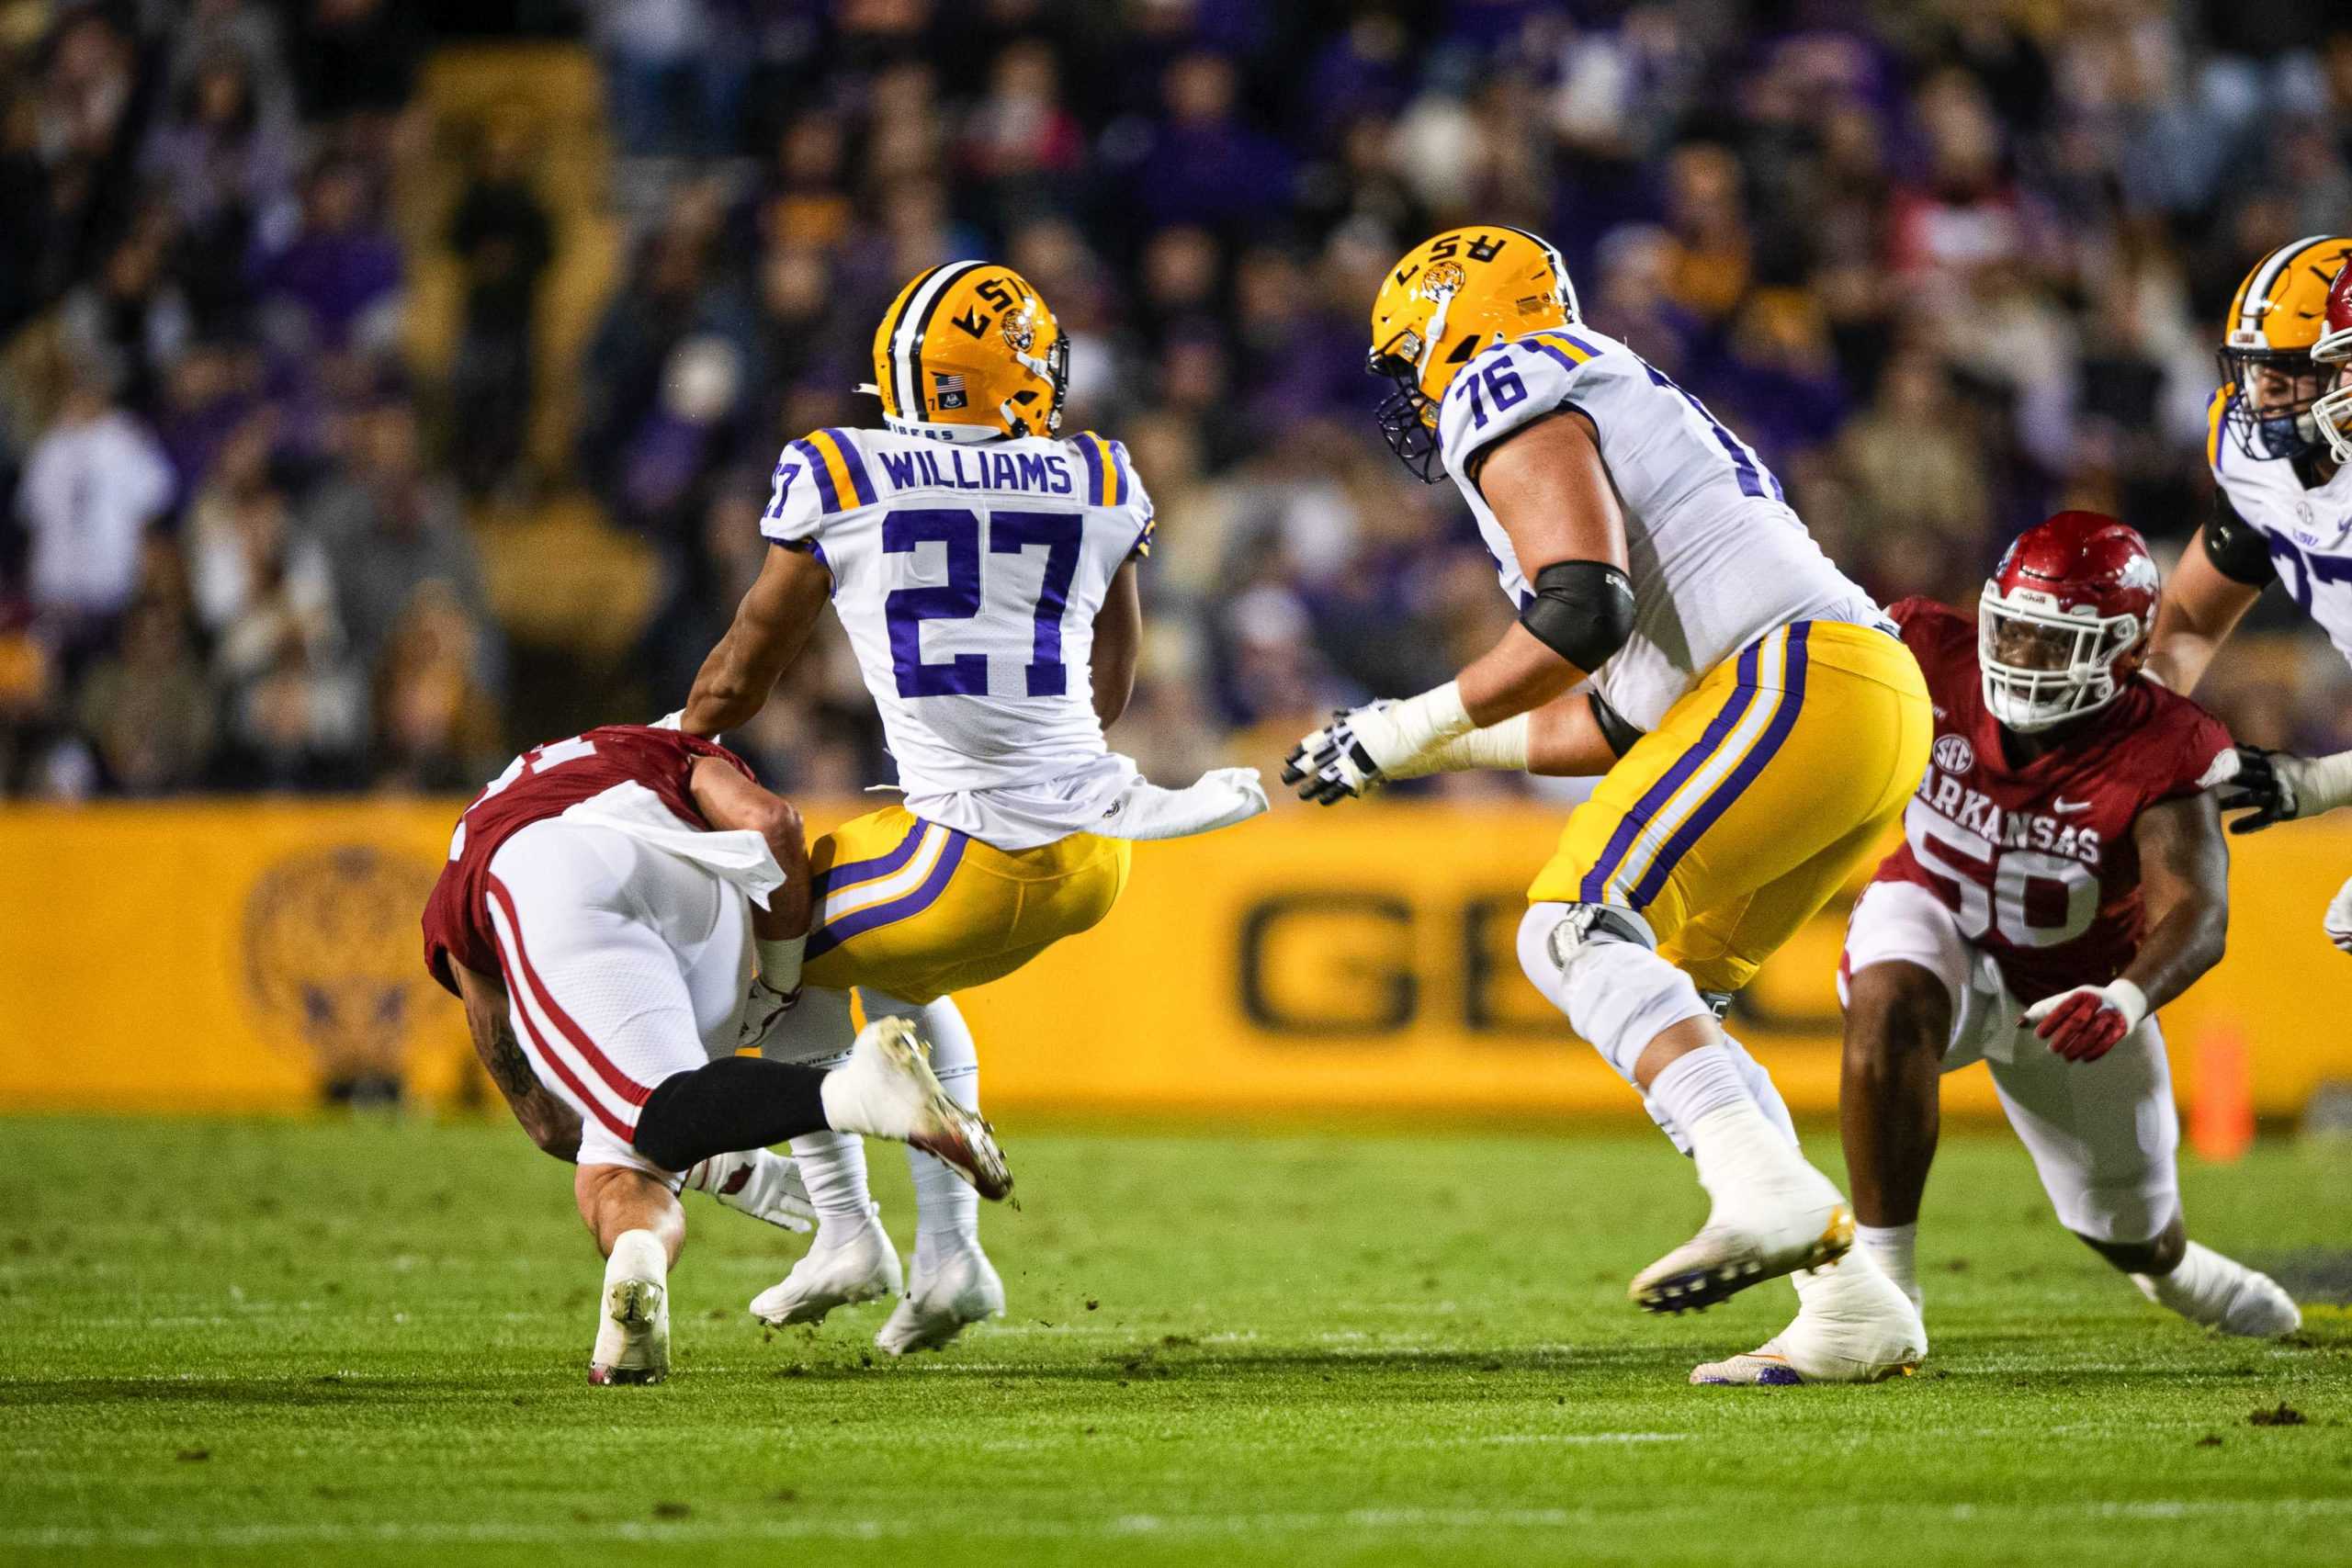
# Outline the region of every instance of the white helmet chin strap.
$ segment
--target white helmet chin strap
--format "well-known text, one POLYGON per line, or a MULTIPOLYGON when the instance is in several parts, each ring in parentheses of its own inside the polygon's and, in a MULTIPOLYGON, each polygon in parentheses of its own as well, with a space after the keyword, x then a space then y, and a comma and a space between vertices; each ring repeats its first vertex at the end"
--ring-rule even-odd
POLYGON ((1440 299, 1430 319, 1426 339, 1415 365, 1417 378, 1425 379, 1428 360, 1444 336, 1446 320, 1453 295, 1449 293, 1440 299))

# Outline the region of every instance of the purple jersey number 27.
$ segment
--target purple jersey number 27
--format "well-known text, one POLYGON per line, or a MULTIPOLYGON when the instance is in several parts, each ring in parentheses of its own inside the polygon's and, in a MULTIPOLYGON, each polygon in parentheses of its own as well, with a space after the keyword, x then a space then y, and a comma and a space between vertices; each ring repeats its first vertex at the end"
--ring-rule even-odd
MULTIPOLYGON (((943 661, 926 661, 922 655, 921 628, 924 621, 970 619, 983 613, 982 517, 967 509, 910 508, 893 511, 883 520, 883 549, 886 554, 910 554, 927 542, 945 547, 946 582, 943 585, 895 589, 885 597, 885 611, 899 694, 904 698, 989 694, 988 659, 981 653, 959 654, 943 661)), ((1061 623, 1082 545, 1084 520, 1080 514, 996 510, 987 518, 988 555, 1016 555, 1041 545, 1046 555, 1038 598, 1032 610, 1032 659, 1025 671, 1025 694, 1032 697, 1065 695, 1068 688, 1061 623)))

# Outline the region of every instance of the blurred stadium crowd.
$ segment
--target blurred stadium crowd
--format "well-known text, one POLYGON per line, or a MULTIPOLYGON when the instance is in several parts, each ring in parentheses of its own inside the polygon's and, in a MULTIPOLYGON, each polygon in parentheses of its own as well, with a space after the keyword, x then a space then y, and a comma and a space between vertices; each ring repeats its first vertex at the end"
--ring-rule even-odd
MULTIPOLYGON (((1594 326, 1630 341, 1763 451, 1816 536, 1876 592, 1970 599, 2006 536, 2060 503, 2113 510, 2176 549, 2210 503, 2202 451, 2222 309, 2245 266, 2278 242, 2352 225, 2352 15, 2336 0, 0 0, 0 795, 61 799, 210 790, 470 789, 520 744, 674 705, 760 558, 756 521, 778 446, 818 424, 866 423, 872 324, 905 278, 942 259, 993 254, 1027 273, 1074 334, 1071 422, 1122 436, 1159 506, 1146 670, 1118 744, 1169 777, 1227 760, 1267 764, 1322 708, 1431 683, 1492 634, 1506 612, 1459 499, 1402 474, 1372 434, 1363 321, 1384 265, 1440 224, 1508 221, 1559 242, 1594 326)), ((834 640, 741 741, 784 788, 844 792, 890 776, 854 668, 834 640)), ((2212 694, 2244 739, 2352 744, 2342 666, 2311 637, 2285 631, 2232 650, 2212 694)))

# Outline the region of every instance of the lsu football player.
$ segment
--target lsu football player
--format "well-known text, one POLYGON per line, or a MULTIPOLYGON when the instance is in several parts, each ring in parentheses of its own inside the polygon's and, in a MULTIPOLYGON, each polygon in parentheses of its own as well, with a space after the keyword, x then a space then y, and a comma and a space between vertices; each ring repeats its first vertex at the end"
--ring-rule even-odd
MULTIPOLYGON (((872 349, 883 429, 819 429, 783 450, 761 527, 773 547, 724 637, 704 663, 678 722, 689 734, 715 737, 756 715, 831 604, 848 635, 898 765, 902 802, 842 825, 810 848, 817 913, 797 974, 765 976, 776 1021, 761 1050, 784 1059, 833 1058, 851 1043, 850 992, 855 988, 869 1016, 908 1016, 930 1038, 934 1072, 958 1101, 977 1110, 977 1051, 948 995, 1000 977, 1108 915, 1130 874, 1130 840, 1180 836, 1242 821, 1268 805, 1255 769, 1217 769, 1183 791, 1154 787, 1103 739, 1131 694, 1142 626, 1136 569, 1151 550, 1155 509, 1122 444, 1089 432, 1060 435, 1069 347, 1052 312, 1021 275, 990 262, 963 261, 929 269, 905 286, 880 322, 872 349)), ((769 1322, 816 1322, 836 1304, 899 1293, 899 1263, 868 1199, 863 1152, 855 1137, 820 1134, 792 1145, 820 1220, 817 1239, 792 1276, 752 1303, 769 1322)), ((910 1289, 876 1341, 892 1352, 942 1345, 967 1323, 1001 1310, 1002 1288, 979 1246, 973 1190, 929 1156, 913 1155, 919 1231, 910 1289)))
MULTIPOLYGON (((2352 235, 2304 238, 2269 253, 2244 280, 2232 302, 2220 356, 2223 382, 2210 405, 2207 456, 2217 487, 2216 507, 2165 585, 2146 663, 2150 674, 2184 694, 2193 692, 2221 645, 2267 585, 2278 581, 2352 661, 2352 235)), ((2352 804, 2352 751, 2312 759, 2241 747, 2241 771, 2222 807, 2254 808, 2232 822, 2232 832, 2246 832, 2352 804)), ((2324 934, 2340 949, 2352 953, 2352 879, 2347 879, 2324 913, 2324 934)))
POLYGON ((1385 436, 1408 468, 1428 483, 1450 473, 1471 509, 1519 619, 1455 680, 1414 697, 1347 710, 1301 741, 1283 777, 1326 805, 1396 779, 1472 766, 1604 776, 1532 884, 1518 953, 1533 984, 1640 1093, 1655 1119, 1694 1160, 1713 1208, 1703 1229, 1636 1276, 1630 1294, 1653 1312, 1702 1308, 1767 1279, 1804 1269, 1838 1297, 1846 1359, 1871 1371, 1909 1363, 1927 1348, 1917 1312, 1883 1273, 1853 1256, 1854 1219, 1838 1190, 1806 1162, 1770 1077, 1718 1024, 1719 1005, 1819 908, 1900 816, 1926 764, 1933 725, 1921 671, 1878 606, 1818 549, 1757 454, 1663 372, 1584 322, 1557 251, 1533 233, 1495 225, 1446 231, 1409 251, 1389 272, 1372 310, 1369 370, 1396 385, 1379 415, 1385 436))

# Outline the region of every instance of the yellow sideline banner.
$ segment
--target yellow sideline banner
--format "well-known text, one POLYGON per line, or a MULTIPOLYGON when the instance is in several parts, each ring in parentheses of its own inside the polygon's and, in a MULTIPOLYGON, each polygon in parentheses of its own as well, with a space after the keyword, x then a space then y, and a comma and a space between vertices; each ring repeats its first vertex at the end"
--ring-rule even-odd
MULTIPOLYGON (((980 1041, 991 1107, 1232 1111, 1355 1110, 1474 1115, 1634 1110, 1628 1090, 1523 982, 1512 951, 1525 879, 1551 849, 1561 817, 1550 809, 1378 806, 1289 811, 1207 838, 1137 846, 1133 882, 1110 919, 1007 979, 960 998, 980 1041)), ((423 972, 416 915, 442 862, 458 803, 435 801, 15 807, 0 811, 0 1108, 214 1111, 298 1109, 316 1104, 329 1081, 389 1072, 432 1105, 483 1100, 457 1006, 423 972)), ((2352 964, 2321 937, 2320 912, 2352 865, 2352 827, 2321 821, 2237 840, 2231 953, 2219 970, 2165 1014, 2180 1093, 2193 1096, 2199 1043, 2232 1034, 2250 1051, 2257 1108, 2291 1113, 2323 1079, 2352 1079, 2352 964)), ((1838 1021, 1833 978, 1845 908, 1841 901, 1799 937, 1744 996, 1733 1023, 1802 1111, 1835 1105, 1838 1021)), ((1991 1110, 1989 1082, 1973 1068, 1946 1087, 1952 1110, 1991 1110)), ((809 811, 820 827, 859 808, 809 811)))

